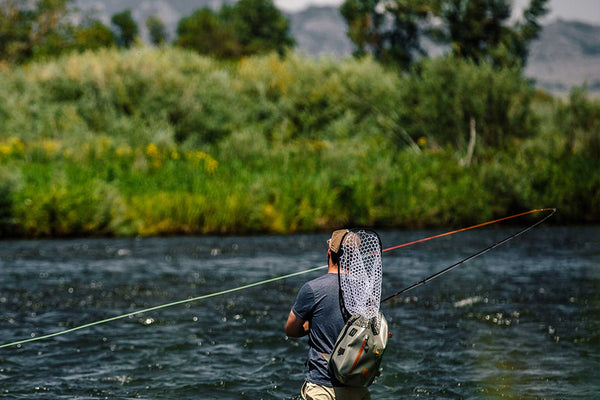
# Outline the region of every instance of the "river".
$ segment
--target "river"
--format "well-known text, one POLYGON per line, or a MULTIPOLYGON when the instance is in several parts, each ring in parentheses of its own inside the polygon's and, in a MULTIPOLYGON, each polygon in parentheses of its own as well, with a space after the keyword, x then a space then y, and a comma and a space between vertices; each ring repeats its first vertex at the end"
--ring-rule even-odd
MULTIPOLYGON (((563 227, 542 226, 382 305, 392 334, 382 365, 382 374, 371 388, 372 399, 600 399, 600 227, 563 227)), ((306 338, 287 338, 282 329, 300 285, 325 271, 317 271, 210 298, 181 304, 120 319, 46 339, 0 349, 0 398, 26 399, 297 399, 303 379, 303 365, 307 350, 306 338)), ((0 345, 45 335, 162 304, 201 296, 324 265, 327 234, 251 236, 0 241, 0 345)), ((384 253, 383 298, 482 249, 517 230, 514 226, 461 233, 384 253)), ((385 248, 442 232, 435 230, 404 231, 379 231, 385 248)))

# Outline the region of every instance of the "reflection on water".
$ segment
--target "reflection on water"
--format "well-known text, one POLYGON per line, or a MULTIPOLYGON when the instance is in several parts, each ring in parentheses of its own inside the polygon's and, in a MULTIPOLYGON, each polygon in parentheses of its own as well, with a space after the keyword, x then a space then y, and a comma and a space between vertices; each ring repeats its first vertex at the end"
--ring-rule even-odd
MULTIPOLYGON (((594 398, 600 389, 600 227, 569 228, 539 228, 427 284, 384 303, 383 307, 393 335, 383 363, 383 373, 371 390, 373 399, 412 398, 594 398)), ((229 294, 146 313, 17 347, 0 349, 0 394, 14 398, 121 398, 296 399, 303 377, 306 339, 286 339, 282 327, 301 283, 323 272, 315 272, 229 294)), ((153 238, 143 239, 97 239, 0 242, 0 342, 4 343, 51 333, 144 308, 224 290, 325 264, 325 234, 282 236, 153 238)), ((512 232, 509 228, 465 233, 385 253, 383 296, 389 295, 483 248, 512 232)), ((438 233, 432 231, 381 231, 384 248, 438 233)))

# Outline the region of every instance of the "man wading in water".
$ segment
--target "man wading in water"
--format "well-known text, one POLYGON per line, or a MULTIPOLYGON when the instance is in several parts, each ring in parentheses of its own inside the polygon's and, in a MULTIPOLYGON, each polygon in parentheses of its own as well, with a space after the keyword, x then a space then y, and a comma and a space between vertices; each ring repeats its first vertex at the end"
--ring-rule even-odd
POLYGON ((306 365, 306 376, 301 392, 303 399, 308 400, 334 400, 365 400, 370 399, 368 389, 363 387, 352 387, 344 386, 330 374, 326 360, 322 354, 331 354, 338 336, 345 324, 340 305, 338 270, 341 253, 340 250, 341 242, 348 230, 335 230, 328 242, 328 249, 327 253, 328 265, 327 274, 305 283, 299 291, 296 301, 289 314, 285 327, 285 334, 290 337, 300 337, 308 335, 309 350, 306 365))

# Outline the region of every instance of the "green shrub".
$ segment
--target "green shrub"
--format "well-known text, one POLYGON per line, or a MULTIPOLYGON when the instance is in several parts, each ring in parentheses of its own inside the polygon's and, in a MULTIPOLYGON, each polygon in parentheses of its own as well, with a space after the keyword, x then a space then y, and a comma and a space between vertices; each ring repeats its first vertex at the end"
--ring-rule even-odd
POLYGON ((559 207, 559 222, 598 222, 600 169, 594 143, 598 136, 598 102, 576 92, 565 102, 535 92, 514 70, 495 70, 451 58, 425 61, 418 71, 401 75, 368 58, 339 61, 307 59, 291 54, 284 58, 272 54, 225 63, 178 49, 165 47, 160 49, 105 50, 66 56, 53 61, 0 71, 0 182, 0 235, 14 233, 31 237, 57 235, 137 235, 274 232, 281 233, 335 229, 342 226, 407 227, 459 226, 530 209, 551 206, 559 207), (477 147, 473 164, 463 163, 472 118, 476 120, 477 147))
POLYGON ((19 176, 19 172, 8 168, 0 168, 0 237, 15 236, 18 234, 17 230, 18 222, 14 214, 15 193, 18 192, 21 181, 21 177, 19 176))
POLYGON ((448 145, 457 150, 465 152, 469 140, 471 119, 475 120, 478 146, 500 148, 513 143, 511 139, 528 137, 536 133, 536 120, 531 108, 534 91, 531 85, 521 77, 520 69, 496 69, 485 63, 478 65, 468 61, 452 57, 427 59, 420 65, 416 73, 408 77, 408 83, 404 93, 401 121, 407 132, 414 138, 425 137, 443 147, 448 145))
POLYGON ((571 91, 568 102, 558 102, 554 113, 556 126, 560 133, 566 137, 566 142, 565 151, 568 153, 575 153, 587 158, 600 158, 600 99, 593 99, 589 97, 585 87, 578 87, 571 91))

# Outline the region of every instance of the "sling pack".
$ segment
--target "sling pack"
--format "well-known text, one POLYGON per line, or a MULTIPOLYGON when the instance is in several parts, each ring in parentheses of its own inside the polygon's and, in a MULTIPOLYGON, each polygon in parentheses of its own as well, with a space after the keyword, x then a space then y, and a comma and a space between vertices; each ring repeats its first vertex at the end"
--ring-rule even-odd
POLYGON ((367 318, 357 315, 351 316, 340 333, 331 354, 328 358, 328 367, 331 374, 343 384, 355 387, 366 387, 372 384, 375 378, 380 375, 380 365, 387 343, 389 335, 387 322, 383 314, 379 313, 378 317, 367 318))

